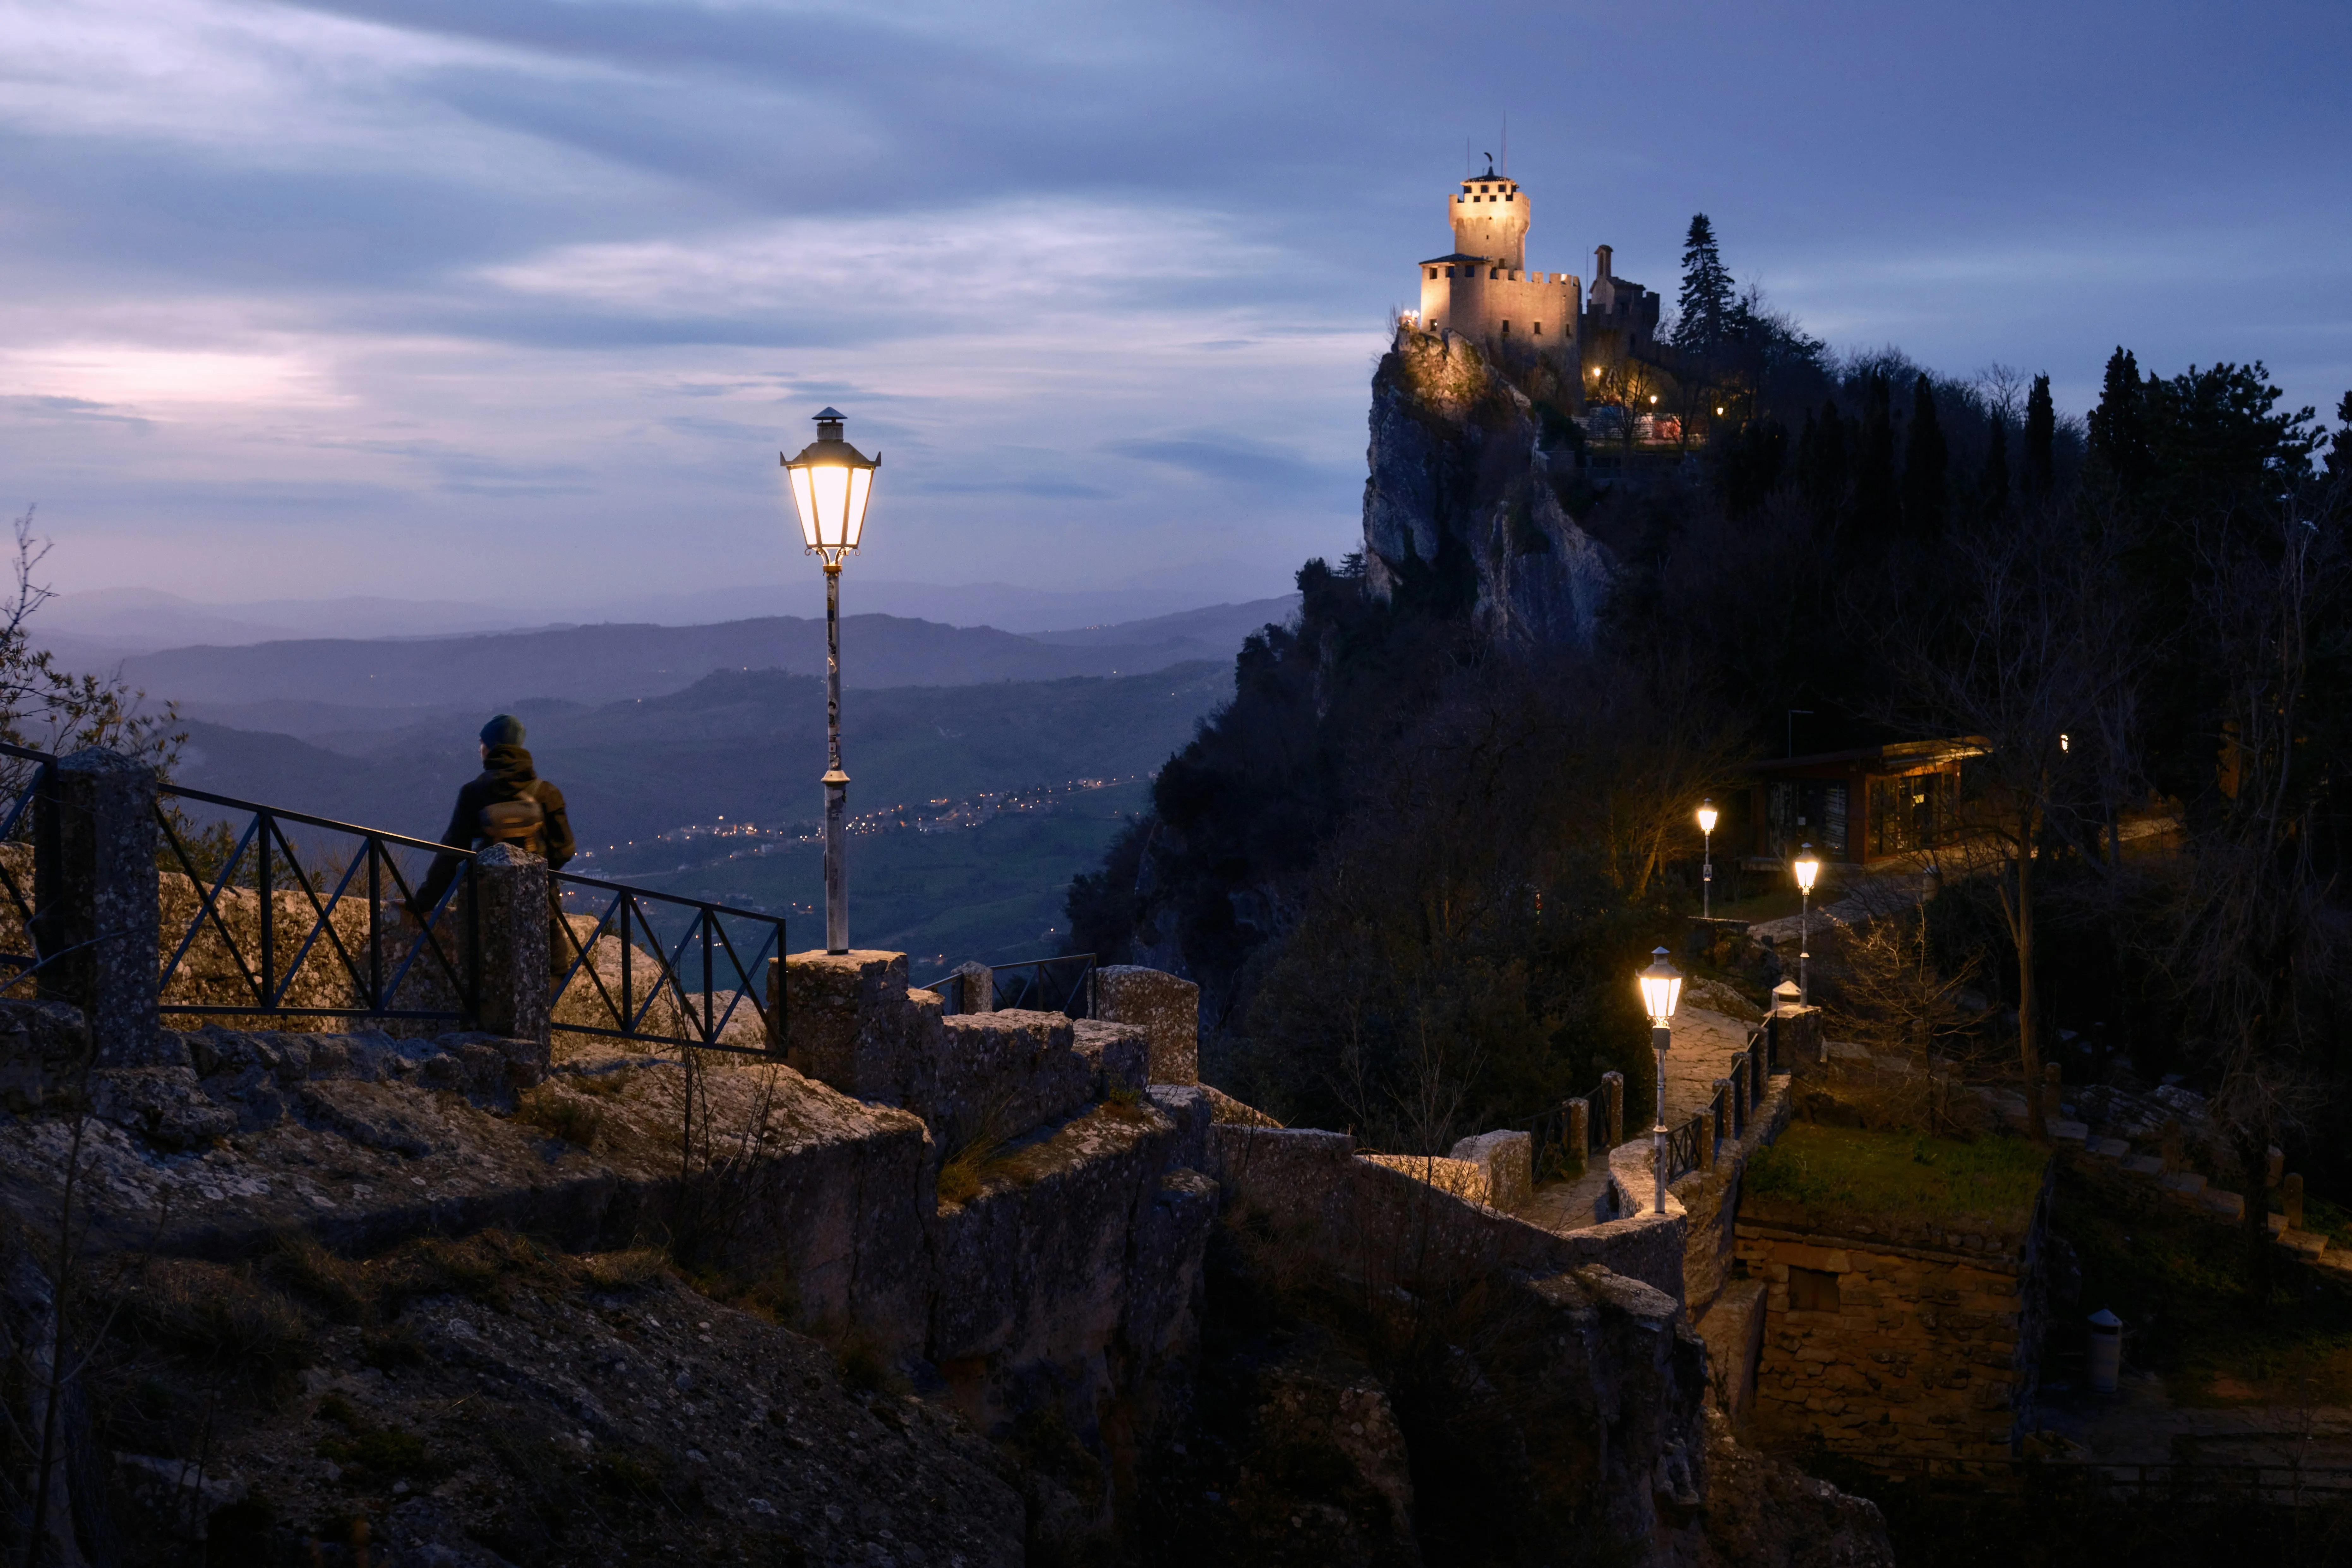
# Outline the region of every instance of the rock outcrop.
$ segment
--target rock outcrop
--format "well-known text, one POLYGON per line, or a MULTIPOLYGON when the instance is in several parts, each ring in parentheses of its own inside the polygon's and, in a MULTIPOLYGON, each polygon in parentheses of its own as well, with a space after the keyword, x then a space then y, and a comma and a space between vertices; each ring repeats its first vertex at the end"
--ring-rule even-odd
POLYGON ((1402 593, 1467 604, 1478 633, 1494 643, 1519 647, 1591 647, 1612 571, 1606 551, 1580 527, 1562 504, 1561 489, 1574 473, 1573 429, 1560 413, 1542 407, 1469 339, 1402 326, 1374 375, 1362 522, 1367 585, 1383 599, 1402 593))

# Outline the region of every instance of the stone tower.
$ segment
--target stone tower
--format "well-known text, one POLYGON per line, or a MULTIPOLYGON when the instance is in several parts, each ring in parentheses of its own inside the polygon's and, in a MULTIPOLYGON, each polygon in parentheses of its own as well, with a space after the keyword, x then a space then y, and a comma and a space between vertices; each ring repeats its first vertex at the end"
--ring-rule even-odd
POLYGON ((1447 199, 1448 215, 1456 247, 1454 252, 1422 262, 1420 326, 1426 331, 1454 331, 1496 348, 1576 362, 1581 300, 1580 280, 1571 274, 1524 271, 1525 240, 1530 217, 1528 194, 1514 181, 1490 169, 1467 180, 1447 199))
POLYGON ((1525 239, 1528 227, 1529 207, 1527 196, 1514 180, 1495 175, 1491 166, 1484 175, 1463 181, 1461 190, 1447 200, 1456 253, 1486 258, 1503 268, 1523 269, 1525 239))

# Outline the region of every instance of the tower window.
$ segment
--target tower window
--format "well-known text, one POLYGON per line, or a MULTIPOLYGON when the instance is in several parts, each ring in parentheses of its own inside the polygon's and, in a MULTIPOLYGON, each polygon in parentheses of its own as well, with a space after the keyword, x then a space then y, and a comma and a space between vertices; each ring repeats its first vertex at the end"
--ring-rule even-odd
POLYGON ((1510 321, 1507 318, 1501 323, 1501 334, 1507 337, 1510 332, 1510 321))
POLYGON ((1533 335, 1542 335, 1543 330, 1542 325, 1540 321, 1536 321, 1533 325, 1533 335))

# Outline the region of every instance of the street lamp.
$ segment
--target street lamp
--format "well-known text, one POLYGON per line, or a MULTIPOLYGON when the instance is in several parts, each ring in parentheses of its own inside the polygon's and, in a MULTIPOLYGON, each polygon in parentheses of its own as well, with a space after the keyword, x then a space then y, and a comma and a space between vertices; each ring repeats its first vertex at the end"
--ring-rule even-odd
POLYGON ((1801 924, 1800 982, 1801 1002, 1809 1004, 1807 968, 1810 931, 1810 896, 1820 869, 1820 863, 1813 854, 1810 843, 1801 847, 1801 852, 1792 868, 1802 895, 1801 924))
POLYGON ((1661 946, 1654 950, 1652 965, 1637 973, 1637 981, 1652 1026, 1652 1040, 1656 1064, 1656 1118, 1654 1129, 1654 1212, 1663 1215, 1667 1178, 1667 1129, 1665 1123, 1665 1060, 1671 1043, 1671 1023, 1685 978, 1669 963, 1667 948, 1661 946))
POLYGON ((822 557, 826 584, 828 767, 821 781, 825 790, 824 879, 825 890, 826 952, 836 954, 848 952, 845 844, 846 775, 842 767, 839 731, 840 680, 838 592, 842 559, 858 548, 879 452, 870 460, 843 438, 845 416, 829 405, 815 416, 818 438, 794 458, 779 458, 789 479, 806 548, 822 557))
POLYGON ((1703 800, 1696 816, 1703 833, 1704 857, 1702 881, 1703 901, 1703 919, 1711 920, 1711 833, 1718 819, 1718 813, 1708 798, 1703 800))

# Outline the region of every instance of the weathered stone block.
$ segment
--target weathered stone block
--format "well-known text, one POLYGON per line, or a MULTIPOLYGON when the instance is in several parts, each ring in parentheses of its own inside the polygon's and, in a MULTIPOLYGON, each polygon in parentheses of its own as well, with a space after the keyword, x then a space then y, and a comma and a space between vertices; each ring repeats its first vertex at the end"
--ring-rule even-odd
POLYGON ((893 1104, 902 1100, 912 1068, 905 1017, 908 1008, 905 954, 875 951, 855 951, 840 955, 814 951, 787 956, 784 966, 787 1023, 787 1061, 794 1069, 856 1098, 893 1104))
POLYGON ((1139 1026, 1147 1033, 1150 1053, 1150 1082, 1156 1084, 1191 1084, 1198 1082, 1199 985, 1165 972, 1132 965, 1111 965, 1097 970, 1095 979, 1097 1016, 1105 1021, 1139 1026))
POLYGON ((1076 1113, 1097 1098, 1098 1062, 1076 1049, 1074 1023, 1063 1015, 1013 1010, 940 1018, 931 1036, 936 1051, 899 1101, 931 1125, 943 1148, 951 1150, 979 1135, 1003 1141, 1076 1113))
POLYGON ((1495 1131, 1462 1140, 1449 1152, 1451 1159, 1474 1163, 1483 1172, 1486 1188, 1483 1201, 1506 1211, 1515 1210, 1533 1197, 1531 1134, 1524 1131, 1495 1131))
POLYGON ((1139 1026, 1080 1019, 1073 1021, 1073 1049, 1094 1067, 1094 1098, 1108 1098, 1114 1093, 1140 1094, 1149 1083, 1150 1043, 1147 1033, 1139 1026))

